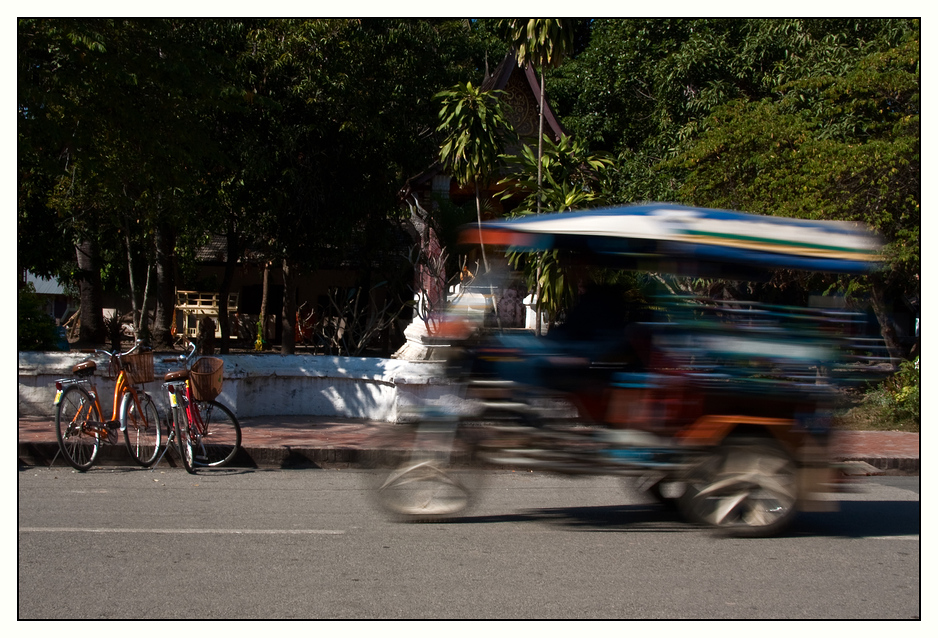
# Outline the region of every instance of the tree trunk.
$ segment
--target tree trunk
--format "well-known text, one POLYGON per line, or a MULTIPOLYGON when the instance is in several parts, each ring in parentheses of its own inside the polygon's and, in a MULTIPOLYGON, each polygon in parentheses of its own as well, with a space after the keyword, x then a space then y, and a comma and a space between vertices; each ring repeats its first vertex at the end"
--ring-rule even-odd
POLYGON ((281 354, 295 354, 296 299, 296 288, 297 280, 295 267, 285 258, 282 265, 284 286, 282 320, 281 354))
POLYGON ((141 315, 137 298, 137 291, 134 273, 132 251, 130 236, 130 227, 127 219, 122 217, 122 223, 124 234, 124 240, 129 278, 132 315, 132 323, 135 334, 135 336, 139 336, 139 328, 141 315))
POLYGON ((103 317, 103 296, 97 249, 94 240, 84 239, 76 248, 78 271, 78 281, 80 296, 80 321, 79 342, 88 345, 97 345, 105 343, 106 335, 103 317))
POLYGON ((269 268, 270 264, 268 261, 264 266, 262 281, 262 296, 258 329, 258 342, 255 343, 255 350, 261 350, 266 343, 267 338, 266 331, 267 306, 269 290, 269 268))
MULTIPOLYGON (((171 225, 163 223, 158 223, 155 230, 155 240, 156 256, 155 260, 156 280, 156 304, 152 335, 152 345, 156 348, 171 348, 173 344, 172 326, 175 312, 175 301, 176 292, 174 258, 175 240, 175 231, 171 225)), ((177 332, 185 332, 185 326, 177 326, 177 332)))
POLYGON ((221 342, 219 348, 220 354, 228 354, 230 347, 230 321, 228 315, 228 301, 230 294, 234 271, 237 264, 239 254, 238 239, 235 232, 234 221, 229 216, 226 238, 227 252, 223 276, 219 291, 219 302, 218 317, 221 334, 221 342))
POLYGON ((542 305, 541 300, 542 290, 541 281, 543 269, 543 259, 539 255, 536 270, 536 275, 535 318, 535 333, 539 338, 542 334, 542 305))
POLYGON ((139 324, 135 326, 135 336, 143 341, 143 343, 150 345, 151 341, 151 335, 148 310, 148 301, 150 296, 152 267, 148 262, 141 307, 141 318, 139 324))
MULTIPOLYGON (((475 182, 475 187, 478 225, 480 232, 479 239, 479 243, 482 256, 485 273, 489 272, 488 262, 486 256, 484 243, 482 238, 481 225, 481 198, 478 177, 475 182)), ((490 284, 490 288, 491 301, 497 326, 500 330, 500 323, 494 286, 490 284)))
POLYGON ((897 365, 902 356, 902 349, 898 341, 895 330, 886 306, 886 284, 874 276, 873 279, 871 295, 871 303, 880 328, 881 335, 890 357, 897 365))
MULTIPOLYGON (((544 96, 545 90, 544 73, 542 69, 541 74, 539 105, 538 165, 537 187, 538 189, 537 196, 537 212, 539 215, 542 211, 542 171, 543 147, 544 103, 544 96)), ((535 321, 535 332, 536 336, 540 337, 542 332, 541 320, 541 297, 542 293, 541 278, 542 263, 539 258, 537 269, 537 274, 535 286, 535 308, 536 312, 535 321)))
POLYGON ((482 229, 481 224, 481 197, 479 183, 479 179, 476 177, 475 184, 476 205, 477 211, 477 220, 480 233, 479 242, 485 272, 488 273, 489 269, 486 257, 484 244, 481 233, 482 229))
POLYGON ((538 182, 537 203, 537 212, 539 215, 542 211, 542 174, 543 140, 544 114, 544 100, 545 90, 544 73, 542 69, 541 74, 539 105, 539 118, 538 151, 538 174, 537 178, 538 182))

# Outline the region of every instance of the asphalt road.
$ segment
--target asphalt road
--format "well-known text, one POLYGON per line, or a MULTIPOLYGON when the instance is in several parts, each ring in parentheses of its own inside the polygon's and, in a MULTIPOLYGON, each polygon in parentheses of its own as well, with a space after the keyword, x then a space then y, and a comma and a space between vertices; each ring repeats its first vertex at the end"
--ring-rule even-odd
POLYGON ((802 514, 789 535, 770 539, 728 539, 689 525, 668 510, 647 501, 612 478, 571 479, 523 472, 486 472, 479 505, 464 516, 448 523, 406 524, 392 522, 369 499, 369 473, 354 470, 216 471, 194 477, 171 467, 154 470, 97 468, 83 475, 64 468, 25 468, 18 471, 18 618, 23 619, 215 618, 298 619, 432 618, 784 619, 908 619, 920 617, 920 518, 918 477, 863 478, 861 493, 844 495, 838 512, 802 514))

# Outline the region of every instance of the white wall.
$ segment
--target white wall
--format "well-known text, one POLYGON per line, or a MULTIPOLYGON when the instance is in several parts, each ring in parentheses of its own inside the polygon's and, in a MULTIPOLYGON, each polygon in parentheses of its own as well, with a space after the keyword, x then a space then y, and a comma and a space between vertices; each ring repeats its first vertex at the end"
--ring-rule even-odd
MULTIPOLYGON (((407 420, 409 410, 426 403, 459 411, 464 406, 457 387, 446 382, 441 362, 412 362, 389 359, 332 357, 304 355, 244 354, 219 356, 224 362, 224 387, 219 399, 241 417, 288 415, 336 416, 390 422, 407 420)), ((53 416, 54 381, 71 375, 71 367, 90 355, 77 353, 21 352, 19 356, 18 383, 18 410, 22 416, 53 416)), ((154 359, 155 381, 143 387, 165 408, 169 406, 161 385, 164 374, 179 367, 177 363, 166 363, 158 353, 154 359)), ((96 379, 103 410, 111 410, 114 380, 107 377, 107 358, 99 355, 96 379)))

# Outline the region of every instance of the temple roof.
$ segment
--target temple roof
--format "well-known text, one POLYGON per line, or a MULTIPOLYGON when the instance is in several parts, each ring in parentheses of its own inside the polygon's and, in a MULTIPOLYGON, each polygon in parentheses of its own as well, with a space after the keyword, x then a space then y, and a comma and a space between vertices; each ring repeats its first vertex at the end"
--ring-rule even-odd
MULTIPOLYGON (((482 84, 483 90, 501 90, 506 92, 504 99, 508 106, 506 114, 521 138, 537 138, 539 120, 538 113, 538 105, 540 93, 540 83, 532 65, 528 64, 523 70, 519 68, 514 52, 509 52, 495 70, 482 84)), ((545 95, 544 105, 545 131, 556 141, 566 132, 555 116, 545 95)))

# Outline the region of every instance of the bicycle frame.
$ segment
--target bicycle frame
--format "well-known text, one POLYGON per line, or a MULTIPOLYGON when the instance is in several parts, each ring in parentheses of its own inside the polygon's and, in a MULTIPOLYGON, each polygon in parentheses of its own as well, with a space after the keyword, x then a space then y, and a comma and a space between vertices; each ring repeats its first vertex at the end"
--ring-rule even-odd
MULTIPOLYGON (((184 382, 174 381, 163 383, 163 388, 169 393, 170 406, 173 414, 185 414, 185 427, 190 428, 193 434, 199 437, 204 435, 205 428, 198 407, 192 397, 189 381, 185 380, 184 382)), ((166 446, 159 458, 154 465, 158 464, 166 454, 174 437, 178 435, 177 430, 180 426, 179 419, 171 419, 172 428, 168 436, 166 446)))
POLYGON ((119 400, 125 394, 130 394, 137 409, 138 413, 143 415, 144 421, 147 417, 140 408, 139 399, 136 390, 127 380, 126 373, 122 370, 119 374, 115 384, 111 421, 115 421, 119 420, 119 406, 123 402, 119 400))
MULTIPOLYGON (((116 379, 114 389, 110 422, 118 422, 122 394, 128 394, 132 396, 136 409, 140 408, 139 398, 135 387, 129 382, 125 370, 120 370, 116 379)), ((104 414, 100 402, 94 375, 87 378, 80 377, 59 379, 55 383, 56 395, 52 405, 58 405, 65 388, 72 385, 89 385, 88 390, 96 405, 100 414, 104 414)))
POLYGON ((197 405, 192 397, 190 384, 189 380, 186 380, 184 393, 185 401, 185 412, 188 426, 194 430, 194 434, 200 437, 204 435, 205 431, 204 423, 197 405))
MULTIPOLYGON (((88 424, 95 422, 86 420, 91 414, 92 406, 96 408, 99 414, 104 414, 100 401, 96 383, 93 377, 88 379, 82 378, 70 378, 56 381, 56 396, 52 405, 58 405, 65 388, 72 385, 87 385, 89 394, 94 402, 88 405, 88 414, 84 414, 84 405, 79 410, 75 416, 75 421, 83 420, 88 424)), ((146 416, 140 408, 139 398, 135 389, 127 380, 125 372, 121 369, 115 382, 111 418, 100 425, 104 427, 120 422, 119 414, 121 399, 124 394, 129 394, 132 398, 138 413, 146 420, 146 416)), ((101 439, 102 429, 94 429, 90 430, 86 427, 86 431, 93 433, 101 439)), ((106 436, 102 439, 107 440, 106 436)))

